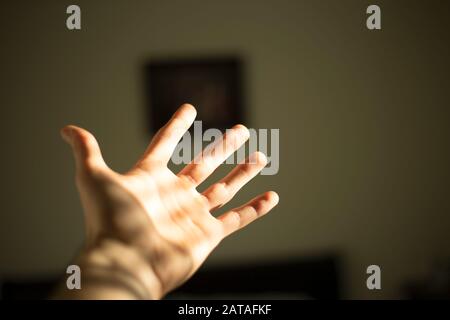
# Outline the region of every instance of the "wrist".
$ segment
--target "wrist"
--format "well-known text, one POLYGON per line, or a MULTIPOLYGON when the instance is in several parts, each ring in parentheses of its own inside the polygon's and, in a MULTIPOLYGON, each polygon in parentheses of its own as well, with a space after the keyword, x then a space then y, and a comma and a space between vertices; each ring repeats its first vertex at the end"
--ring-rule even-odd
POLYGON ((116 240, 108 239, 104 239, 94 246, 83 249, 78 258, 76 263, 80 266, 81 272, 81 289, 76 294, 81 298, 89 299, 90 296, 100 297, 102 299, 159 299, 163 296, 162 287, 160 281, 149 262, 136 250, 130 246, 116 240))

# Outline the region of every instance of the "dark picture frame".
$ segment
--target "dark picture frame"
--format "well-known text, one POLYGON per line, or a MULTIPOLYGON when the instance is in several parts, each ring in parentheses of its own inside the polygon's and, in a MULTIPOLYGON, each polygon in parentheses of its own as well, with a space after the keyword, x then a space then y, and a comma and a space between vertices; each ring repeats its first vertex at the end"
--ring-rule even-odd
POLYGON ((192 103, 198 111, 197 120, 201 120, 203 129, 214 128, 224 130, 238 123, 244 122, 243 83, 243 61, 238 57, 214 57, 210 58, 184 59, 160 59, 150 60, 145 66, 145 83, 147 126, 152 135, 166 123, 176 109, 183 103, 192 103))

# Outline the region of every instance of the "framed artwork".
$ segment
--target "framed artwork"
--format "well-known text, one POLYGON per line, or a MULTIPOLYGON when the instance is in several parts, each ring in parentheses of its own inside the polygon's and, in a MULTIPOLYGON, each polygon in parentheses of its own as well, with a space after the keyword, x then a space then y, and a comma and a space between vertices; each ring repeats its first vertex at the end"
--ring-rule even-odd
POLYGON ((177 60, 150 60, 145 67, 145 90, 147 98, 146 105, 147 111, 148 127, 151 133, 155 133, 160 127, 164 125, 178 107, 184 103, 192 103, 198 111, 197 120, 201 120, 203 129, 214 128, 222 130, 229 128, 233 125, 244 121, 243 116, 242 61, 237 57, 226 57, 224 58, 209 58, 177 60))

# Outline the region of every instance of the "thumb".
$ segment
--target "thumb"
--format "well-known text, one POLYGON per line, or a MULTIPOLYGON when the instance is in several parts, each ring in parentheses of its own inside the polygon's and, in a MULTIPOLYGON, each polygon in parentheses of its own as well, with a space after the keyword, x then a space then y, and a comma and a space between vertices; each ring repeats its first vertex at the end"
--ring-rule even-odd
POLYGON ((84 171, 102 167, 106 166, 104 161, 98 144, 94 136, 86 130, 76 126, 70 125, 61 129, 61 134, 63 138, 72 148, 75 159, 77 170, 84 171))

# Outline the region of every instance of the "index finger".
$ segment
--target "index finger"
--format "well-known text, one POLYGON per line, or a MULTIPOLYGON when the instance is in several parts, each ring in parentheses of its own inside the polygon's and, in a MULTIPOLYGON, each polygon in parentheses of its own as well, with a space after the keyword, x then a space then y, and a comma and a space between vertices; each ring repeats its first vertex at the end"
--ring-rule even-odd
POLYGON ((152 140, 138 164, 140 166, 144 167, 149 163, 154 162, 158 162, 166 164, 168 163, 178 143, 186 131, 187 131, 194 121, 197 113, 195 108, 189 104, 183 104, 174 114, 167 124, 158 131, 152 140))

